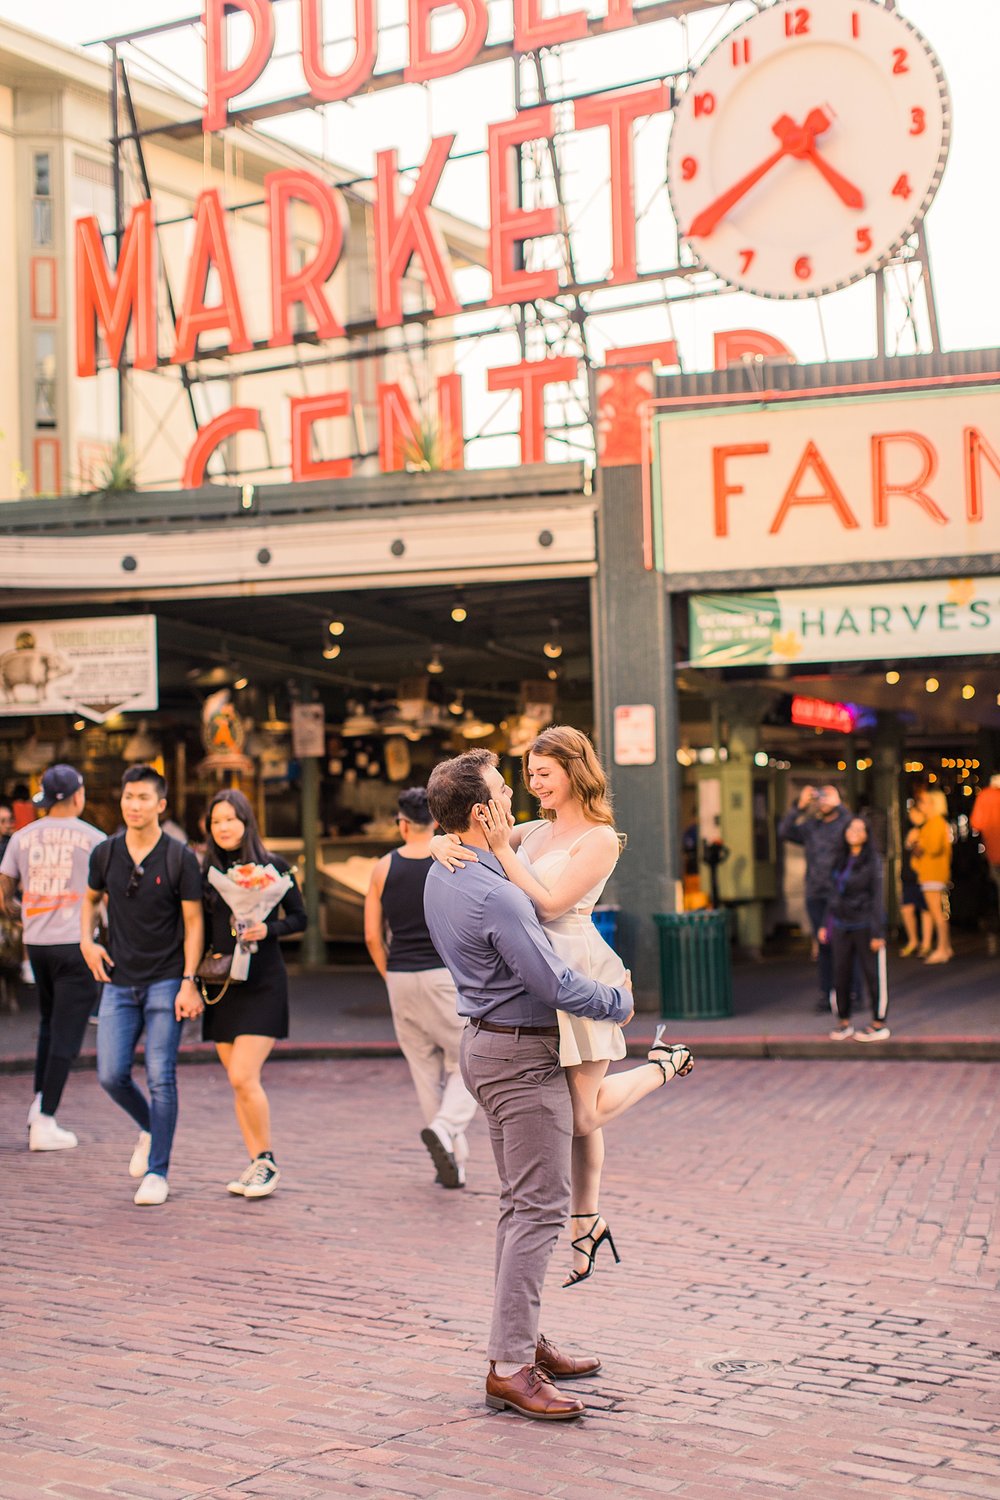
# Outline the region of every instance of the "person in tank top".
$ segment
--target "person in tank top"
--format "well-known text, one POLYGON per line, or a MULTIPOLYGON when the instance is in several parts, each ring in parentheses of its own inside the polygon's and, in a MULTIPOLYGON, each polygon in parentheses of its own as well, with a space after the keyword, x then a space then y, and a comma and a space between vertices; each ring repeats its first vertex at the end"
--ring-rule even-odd
POLYGON ((429 846, 435 827, 424 788, 410 788, 399 795, 397 819, 403 846, 382 857, 374 868, 365 904, 365 941, 372 958, 387 987, 397 1041, 408 1064, 426 1126, 420 1135, 435 1165, 438 1183, 449 1189, 465 1186, 468 1154, 466 1131, 478 1105, 463 1083, 459 1069, 460 1044, 465 1022, 458 1016, 455 983, 434 946, 424 916, 424 887, 432 862, 429 846))
MULTIPOLYGON (((629 977, 622 961, 598 933, 591 914, 619 858, 621 842, 615 830, 605 773, 587 736, 570 726, 551 726, 539 735, 522 758, 524 784, 539 801, 540 819, 515 826, 508 809, 492 801, 483 824, 491 848, 508 878, 528 895, 556 953, 576 971, 616 987, 629 977)), ((669 1079, 689 1072, 694 1063, 688 1048, 664 1043, 660 1027, 646 1064, 606 1077, 610 1061, 626 1057, 625 1037, 619 1024, 559 1012, 560 1060, 565 1069, 573 1104, 572 1225, 573 1264, 564 1286, 574 1285, 592 1275, 598 1245, 607 1240, 612 1253, 619 1259, 598 1199, 605 1153, 603 1128, 669 1079)), ((435 838, 431 852, 450 869, 476 855, 456 839, 435 838)))

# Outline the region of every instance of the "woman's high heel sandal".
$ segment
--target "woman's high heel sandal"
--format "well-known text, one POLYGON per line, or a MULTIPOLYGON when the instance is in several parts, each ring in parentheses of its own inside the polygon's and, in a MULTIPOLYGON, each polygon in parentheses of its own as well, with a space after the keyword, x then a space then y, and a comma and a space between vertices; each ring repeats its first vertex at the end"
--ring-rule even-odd
POLYGON ((694 1057, 690 1049, 682 1044, 670 1044, 663 1040, 667 1027, 662 1024, 657 1026, 652 1046, 647 1056, 648 1060, 658 1065, 663 1075, 664 1083, 675 1077, 684 1077, 692 1071, 694 1064, 694 1057))
POLYGON ((591 1220, 591 1226, 588 1232, 571 1241, 572 1248, 587 1257, 587 1266, 582 1272, 572 1271, 563 1284, 563 1288, 575 1285, 591 1276, 594 1272, 597 1249, 607 1240, 616 1263, 620 1265, 620 1258, 606 1221, 599 1235, 596 1228, 601 1221, 601 1214, 577 1214, 570 1216, 577 1220, 591 1220))

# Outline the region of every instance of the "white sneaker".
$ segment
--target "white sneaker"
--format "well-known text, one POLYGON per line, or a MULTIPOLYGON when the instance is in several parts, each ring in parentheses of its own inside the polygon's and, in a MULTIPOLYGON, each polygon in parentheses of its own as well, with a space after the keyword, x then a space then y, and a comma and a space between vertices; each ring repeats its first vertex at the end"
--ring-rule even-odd
POLYGON ((252 1199, 266 1197, 275 1190, 281 1175, 273 1161, 265 1157, 258 1157, 253 1163, 245 1184, 244 1191, 245 1198, 252 1199))
POLYGON ((34 1096, 27 1115, 26 1126, 30 1131, 31 1124, 41 1115, 41 1101, 42 1097, 41 1093, 34 1094, 34 1096))
POLYGON ((79 1144, 75 1134, 60 1127, 54 1117, 39 1113, 29 1126, 29 1150, 34 1151, 54 1151, 74 1148, 79 1144))
POLYGON ((161 1205, 167 1200, 169 1193, 169 1186, 166 1178, 157 1174, 147 1173, 140 1184, 134 1196, 133 1201, 136 1205, 145 1206, 161 1205))
POLYGON ((149 1155, 151 1144, 151 1137, 150 1133, 143 1131, 140 1135, 131 1157, 128 1170, 131 1177, 136 1179, 145 1177, 148 1172, 149 1155))
POLYGON ((247 1184, 253 1173, 257 1162, 251 1161, 240 1176, 227 1184, 227 1191, 231 1194, 240 1196, 244 1196, 247 1184))

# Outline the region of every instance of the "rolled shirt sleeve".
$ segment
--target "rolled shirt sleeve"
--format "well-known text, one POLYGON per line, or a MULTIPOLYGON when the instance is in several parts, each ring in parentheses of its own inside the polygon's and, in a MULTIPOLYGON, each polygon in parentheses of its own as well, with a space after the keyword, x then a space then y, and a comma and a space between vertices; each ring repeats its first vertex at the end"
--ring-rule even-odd
POLYGON ((631 1013, 632 1001, 629 991, 610 987, 594 979, 583 977, 567 966, 551 947, 529 902, 512 898, 513 887, 498 886, 489 896, 484 906, 485 936, 523 985, 526 993, 555 1009, 596 1020, 620 1021, 631 1013))

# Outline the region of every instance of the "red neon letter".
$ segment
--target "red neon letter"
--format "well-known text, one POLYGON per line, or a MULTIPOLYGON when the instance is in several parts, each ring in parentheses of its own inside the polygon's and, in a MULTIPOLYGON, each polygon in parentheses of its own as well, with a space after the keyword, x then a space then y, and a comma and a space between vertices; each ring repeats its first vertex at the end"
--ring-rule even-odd
POLYGON ((312 426, 319 420, 349 415, 351 403, 349 392, 339 391, 316 396, 294 397, 290 399, 292 456, 291 467, 293 482, 349 477, 352 472, 352 459, 348 458, 314 462, 311 451, 312 426))
POLYGON ((218 189, 207 189, 199 195, 194 209, 195 235, 182 307, 176 323, 176 349, 171 362, 180 363, 195 358, 199 335, 212 329, 225 328, 231 331, 226 353, 247 352, 252 346, 247 335, 228 242, 223 209, 218 189), (208 308, 204 301, 208 275, 213 266, 217 269, 221 291, 221 302, 208 308))
POLYGON ((514 120, 488 126, 490 209, 489 260, 492 283, 491 306, 554 296, 559 290, 558 272, 554 267, 530 272, 516 268, 515 246, 532 238, 555 233, 559 227, 555 207, 545 207, 526 212, 517 207, 517 180, 514 153, 527 140, 551 136, 554 126, 552 106, 544 106, 521 112, 514 120))
POLYGON ((438 401, 437 428, 422 422, 418 424, 401 386, 396 383, 377 384, 379 451, 379 465, 382 472, 395 472, 409 467, 454 470, 464 468, 464 450, 462 424, 462 376, 450 373, 437 381, 438 401))
POLYGON ((266 174, 265 189, 268 205, 271 278, 272 334, 268 342, 271 347, 290 345, 294 342, 290 311, 297 302, 307 306, 315 323, 316 333, 322 340, 343 336, 344 330, 327 301, 323 288, 339 262, 344 242, 344 223, 334 191, 313 174, 303 171, 286 170, 266 174), (313 257, 294 273, 288 269, 288 204, 292 199, 306 202, 316 209, 320 219, 320 244, 313 257))
POLYGON ((472 63, 486 41, 489 19, 487 7, 483 0, 409 0, 410 61, 403 74, 405 82, 420 82, 457 73, 472 63), (433 51, 431 41, 431 23, 434 12, 442 8, 457 9, 462 13, 464 28, 461 38, 452 48, 442 52, 433 51))
POLYGON ((612 268, 607 284, 635 282, 636 274, 634 180, 632 141, 632 126, 638 118, 669 110, 673 93, 669 86, 660 84, 653 87, 629 90, 577 100, 574 105, 574 122, 577 130, 607 125, 610 136, 610 173, 612 240, 612 268))
POLYGON ((525 361, 513 366, 490 369, 487 373, 488 390, 519 390, 521 394, 521 414, 520 431, 522 463, 544 462, 545 427, 544 420, 544 389, 548 384, 575 381, 578 371, 578 362, 574 356, 560 356, 537 361, 525 361))
POLYGON ((410 197, 403 199, 398 195, 397 152, 393 150, 378 152, 374 212, 375 229, 377 326, 399 326, 402 322, 401 283, 414 254, 420 254, 436 316, 441 317, 456 314, 460 309, 451 276, 449 254, 439 230, 427 213, 456 136, 448 135, 433 140, 410 197))
POLYGON ((233 407, 222 413, 199 431, 187 457, 181 483, 183 489, 196 489, 202 486, 209 457, 221 443, 239 432, 261 430, 261 414, 258 409, 247 407, 233 407))
POLYGON ((719 370, 742 362, 746 356, 760 355, 765 358, 774 358, 795 363, 795 356, 785 344, 769 334, 754 329, 739 329, 715 333, 714 341, 714 367, 719 370))
POLYGON ((844 529, 859 529, 860 524, 854 515, 815 443, 808 442, 768 532, 773 535, 778 533, 792 506, 832 504, 844 529), (799 495, 798 488, 808 469, 813 469, 824 488, 816 495, 799 495))
POLYGON ((273 52, 275 36, 275 23, 270 0, 205 0, 204 22, 206 31, 206 104, 203 126, 206 133, 224 129, 227 123, 229 102, 250 87, 262 74, 273 52), (250 16, 253 29, 251 46, 244 61, 232 69, 227 67, 227 33, 226 12, 239 9, 250 16))
POLYGON ((716 536, 728 536, 728 499, 730 495, 741 495, 745 492, 743 484, 729 484, 726 475, 726 462, 731 457, 762 455, 770 451, 770 444, 735 444, 712 448, 714 512, 714 531, 716 536))
POLYGON ((354 0, 356 49, 353 63, 342 73, 331 75, 323 68, 323 33, 322 14, 323 0, 301 0, 301 27, 303 72, 313 97, 325 103, 346 98, 358 92, 373 75, 377 53, 377 26, 375 12, 375 0, 354 0))
POLYGON ((608 0, 607 15, 600 30, 604 32, 625 28, 632 25, 634 21, 633 8, 633 0, 608 0))
POLYGON ((543 19, 539 13, 541 0, 513 0, 514 49, 517 53, 532 51, 559 43, 580 38, 587 34, 588 20, 585 11, 576 11, 543 19))
POLYGON ((967 426, 963 432, 963 444, 965 471, 966 517, 969 522, 981 522, 984 518, 982 487, 981 456, 985 456, 996 474, 1000 477, 1000 458, 978 429, 967 426))
POLYGON ((948 525, 948 518, 933 499, 921 488, 933 478, 938 466, 937 454, 931 443, 921 434, 903 431, 892 433, 874 434, 871 439, 871 451, 873 494, 873 520, 876 527, 889 526, 888 497, 892 494, 904 495, 917 501, 936 524, 948 525), (922 458, 922 470, 916 478, 902 483, 889 483, 887 475, 886 448, 893 442, 906 443, 915 446, 922 458))
POLYGON ((114 276, 109 271, 98 220, 93 215, 77 220, 75 250, 77 374, 84 377, 96 374, 96 333, 104 337, 112 365, 120 364, 130 319, 135 315, 135 342, 133 364, 136 369, 154 370, 157 362, 157 327, 155 297, 154 221, 152 200, 147 200, 134 207, 124 235, 114 276))

